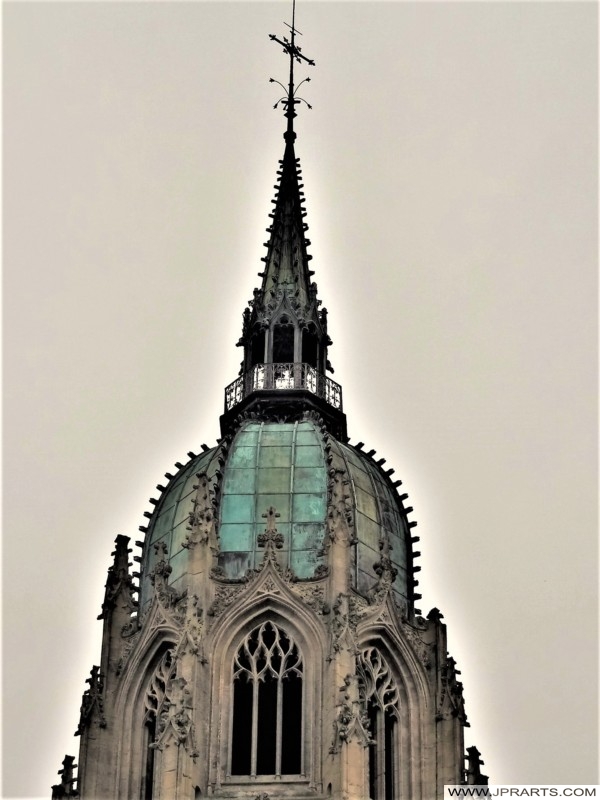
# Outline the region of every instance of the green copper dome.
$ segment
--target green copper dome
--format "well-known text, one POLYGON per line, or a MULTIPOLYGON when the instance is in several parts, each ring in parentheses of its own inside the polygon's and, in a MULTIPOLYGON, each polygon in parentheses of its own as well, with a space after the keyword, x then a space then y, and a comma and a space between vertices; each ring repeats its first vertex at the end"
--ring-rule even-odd
POLYGON ((327 506, 327 473, 323 437, 314 422, 303 421, 295 423, 247 422, 235 436, 224 469, 219 531, 220 541, 219 564, 227 578, 241 577, 262 559, 262 551, 257 551, 257 536, 265 530, 266 514, 271 506, 278 512, 277 529, 284 537, 283 547, 279 555, 281 566, 290 568, 299 579, 311 578, 323 561, 321 553, 324 541, 327 506))
POLYGON ((377 581, 375 565, 379 562, 384 544, 396 573, 393 589, 401 603, 409 597, 410 533, 405 510, 389 478, 367 454, 334 438, 311 418, 293 422, 246 420, 241 424, 229 442, 192 458, 170 481, 151 516, 144 551, 142 606, 153 596, 149 575, 156 561, 155 546, 163 542, 171 571, 169 583, 179 589, 184 588, 188 554, 185 544, 199 473, 220 484, 215 517, 217 523, 218 549, 215 565, 223 578, 238 580, 260 564, 264 551, 257 546, 259 534, 265 530, 268 509, 275 509, 277 531, 283 535, 283 546, 277 553, 281 568, 291 570, 297 580, 313 580, 326 572, 327 520, 332 464, 342 469, 349 479, 347 485, 354 536, 352 547, 352 585, 365 596, 377 581))
POLYGON ((144 606, 152 598, 152 587, 149 576, 157 560, 155 546, 162 542, 166 547, 168 561, 172 571, 169 577, 169 583, 179 590, 183 589, 184 578, 187 571, 188 550, 183 546, 188 532, 189 516, 193 508, 193 502, 196 492, 195 488, 198 484, 197 473, 204 472, 213 477, 218 469, 217 453, 219 448, 213 448, 194 457, 173 476, 165 489, 151 517, 144 546, 144 555, 141 585, 141 605, 144 606))

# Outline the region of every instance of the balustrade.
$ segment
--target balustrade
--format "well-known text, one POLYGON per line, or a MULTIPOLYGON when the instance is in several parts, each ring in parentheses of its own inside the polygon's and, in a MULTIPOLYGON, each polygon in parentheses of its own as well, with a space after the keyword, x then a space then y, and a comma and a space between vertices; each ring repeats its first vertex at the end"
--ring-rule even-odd
POLYGON ((306 390, 325 400, 329 404, 337 409, 342 410, 342 391, 341 386, 328 377, 320 373, 313 367, 305 363, 270 363, 268 364, 258 364, 227 386, 225 390, 225 411, 229 411, 251 393, 258 391, 287 390, 301 389, 306 390))

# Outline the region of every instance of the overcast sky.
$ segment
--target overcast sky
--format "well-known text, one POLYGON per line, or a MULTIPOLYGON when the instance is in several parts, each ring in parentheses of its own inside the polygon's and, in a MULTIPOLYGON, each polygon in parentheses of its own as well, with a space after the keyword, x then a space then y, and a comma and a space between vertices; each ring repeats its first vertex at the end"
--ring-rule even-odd
MULTIPOLYGON (((376 449, 403 481, 419 524, 424 613, 437 605, 448 623, 450 649, 462 672, 470 722, 466 743, 480 747, 488 773, 496 783, 596 783, 597 528, 596 493, 597 6, 594 2, 301 3, 296 11, 304 52, 318 63, 301 91, 314 110, 303 108, 297 124, 316 281, 330 315, 331 359, 343 391, 351 440, 376 449)), ((290 3, 58 3, 4 4, 4 797, 47 797, 65 752, 74 754, 81 693, 100 652, 100 606, 115 535, 136 538, 155 486, 178 459, 217 439, 224 387, 237 375, 242 311, 257 284, 284 127, 271 77, 286 80, 286 59, 267 34, 282 34, 291 17, 290 3)))

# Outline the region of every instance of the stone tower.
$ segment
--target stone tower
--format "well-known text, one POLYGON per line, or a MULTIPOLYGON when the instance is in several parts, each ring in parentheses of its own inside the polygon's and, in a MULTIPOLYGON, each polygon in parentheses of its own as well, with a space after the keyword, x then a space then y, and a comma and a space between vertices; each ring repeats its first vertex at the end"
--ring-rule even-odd
POLYGON ((262 280, 243 316, 240 376, 226 388, 220 440, 167 473, 142 530, 140 572, 131 572, 129 538, 117 536, 101 614, 103 636, 100 664, 93 667, 83 697, 77 735, 81 736, 78 766, 66 756, 52 798, 80 796, 84 800, 196 800, 200 797, 266 799, 425 800, 442 797, 444 783, 486 783, 476 748, 464 752, 463 730, 467 723, 458 671, 447 651, 445 626, 437 608, 423 618, 418 608, 415 522, 391 470, 361 443, 349 444, 340 386, 329 377, 327 318, 311 276, 299 160, 295 156, 293 123, 297 104, 293 64, 313 65, 296 47, 294 21, 289 39, 272 36, 290 58, 289 84, 282 102, 287 122, 262 280))

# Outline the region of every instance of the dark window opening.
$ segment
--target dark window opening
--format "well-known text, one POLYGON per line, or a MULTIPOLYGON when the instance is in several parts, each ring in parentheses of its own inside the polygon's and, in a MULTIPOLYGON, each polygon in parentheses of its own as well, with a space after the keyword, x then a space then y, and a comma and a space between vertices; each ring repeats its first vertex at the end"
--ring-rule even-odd
POLYGON ((357 660, 357 668, 360 676, 361 694, 367 716, 371 742, 369 746, 368 765, 369 796, 371 800, 398 800, 398 773, 399 743, 397 733, 397 728, 399 697, 398 688, 392 672, 381 652, 376 647, 368 647, 357 660))
POLYGON ((299 650, 291 637, 270 622, 265 622, 247 636, 234 657, 233 679, 234 683, 231 755, 231 775, 299 775, 302 770, 302 687, 303 665, 299 650))
POLYGON ((370 732, 373 741, 369 748, 369 796, 371 800, 378 800, 378 786, 377 763, 378 759, 377 732, 378 710, 372 700, 370 700, 367 709, 370 732))
POLYGON ((301 774, 301 759, 302 711, 302 678, 296 674, 291 674, 283 683, 282 726, 282 747, 281 774, 301 774))
POLYGON ((385 800, 394 800, 395 796, 395 751, 396 745, 394 731, 396 721, 389 709, 385 712, 384 729, 385 769, 385 800))
POLYGON ((256 366, 254 365, 264 363, 265 359, 265 333, 263 329, 253 336, 251 342, 251 367, 256 366))
POLYGON ((232 775, 249 775, 251 762, 251 742, 253 699, 253 687, 251 681, 242 679, 234 682, 234 707, 233 730, 232 763, 232 775))
POLYGON ((143 729, 143 762, 141 778, 141 800, 152 800, 154 796, 154 784, 156 780, 156 750, 154 745, 159 734, 157 722, 170 703, 169 693, 171 681, 176 672, 176 664, 174 663, 171 650, 164 650, 149 681, 145 699, 145 713, 143 729))
POLYGON ((257 760, 256 773, 266 775, 274 775, 276 771, 277 709, 277 697, 278 681, 268 674, 263 682, 259 683, 258 702, 257 760))
POLYGON ((294 363, 294 327, 290 324, 279 324, 273 326, 273 354, 272 359, 273 363, 294 363))
POLYGON ((156 731, 156 720, 154 717, 147 721, 145 727, 145 766, 143 780, 143 790, 142 794, 143 800, 152 800, 153 795, 155 764, 155 749, 149 746, 155 741, 156 731))
POLYGON ((317 370, 318 367, 318 339, 314 331, 304 329, 302 337, 302 357, 301 361, 308 364, 317 370))

